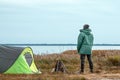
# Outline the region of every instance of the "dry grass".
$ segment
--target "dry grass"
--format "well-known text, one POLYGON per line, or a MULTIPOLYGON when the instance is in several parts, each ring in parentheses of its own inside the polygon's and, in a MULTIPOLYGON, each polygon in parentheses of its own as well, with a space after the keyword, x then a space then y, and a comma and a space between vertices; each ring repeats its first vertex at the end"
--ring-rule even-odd
MULTIPOLYGON (((37 68, 41 70, 42 72, 42 74, 26 75, 16 75, 4 74, 0 74, 0 80, 87 80, 91 77, 87 74, 89 74, 89 67, 88 62, 86 59, 85 66, 85 74, 82 76, 74 73, 77 71, 79 71, 80 67, 80 57, 76 50, 68 50, 70 51, 66 51, 60 54, 55 54, 39 55, 34 55, 34 57, 37 68), (54 67, 57 59, 58 60, 59 59, 62 60, 66 67, 68 71, 68 73, 60 73, 62 72, 55 73, 51 73, 51 71, 54 67), (86 75, 88 76, 85 76, 86 75)), ((93 50, 92 59, 93 59, 94 67, 94 73, 95 71, 94 75, 97 75, 95 76, 102 74, 100 75, 105 74, 120 74, 120 50, 93 50)))

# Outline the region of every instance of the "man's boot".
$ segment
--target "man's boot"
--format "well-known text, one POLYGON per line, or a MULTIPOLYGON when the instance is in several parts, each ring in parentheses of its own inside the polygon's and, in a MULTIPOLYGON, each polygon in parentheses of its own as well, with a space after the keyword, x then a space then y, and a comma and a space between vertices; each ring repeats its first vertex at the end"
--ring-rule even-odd
POLYGON ((80 74, 83 74, 84 72, 84 70, 82 70, 81 69, 80 74))
POLYGON ((90 72, 93 73, 93 69, 90 69, 90 72))

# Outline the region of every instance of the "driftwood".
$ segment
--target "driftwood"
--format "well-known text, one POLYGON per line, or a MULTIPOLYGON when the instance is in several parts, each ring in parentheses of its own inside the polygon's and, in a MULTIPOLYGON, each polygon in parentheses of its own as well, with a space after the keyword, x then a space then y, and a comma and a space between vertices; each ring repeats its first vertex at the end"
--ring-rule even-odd
POLYGON ((68 73, 66 68, 63 62, 64 61, 58 60, 57 61, 55 65, 54 71, 52 72, 59 72, 59 71, 64 73, 68 73))

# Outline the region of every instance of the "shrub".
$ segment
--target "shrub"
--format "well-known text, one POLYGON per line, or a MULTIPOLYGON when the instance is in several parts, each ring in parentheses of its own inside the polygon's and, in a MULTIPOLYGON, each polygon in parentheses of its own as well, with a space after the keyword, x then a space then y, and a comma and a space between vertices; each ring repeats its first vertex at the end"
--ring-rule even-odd
POLYGON ((120 56, 118 55, 114 55, 116 56, 110 56, 108 57, 106 63, 108 64, 106 65, 115 66, 120 66, 120 56))

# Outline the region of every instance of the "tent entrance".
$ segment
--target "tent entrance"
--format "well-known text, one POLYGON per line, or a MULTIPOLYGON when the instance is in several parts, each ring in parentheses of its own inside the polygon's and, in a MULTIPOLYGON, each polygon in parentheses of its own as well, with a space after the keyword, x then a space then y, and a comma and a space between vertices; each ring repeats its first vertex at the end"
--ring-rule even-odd
POLYGON ((30 53, 28 52, 24 54, 26 60, 29 66, 31 66, 33 59, 30 53))

